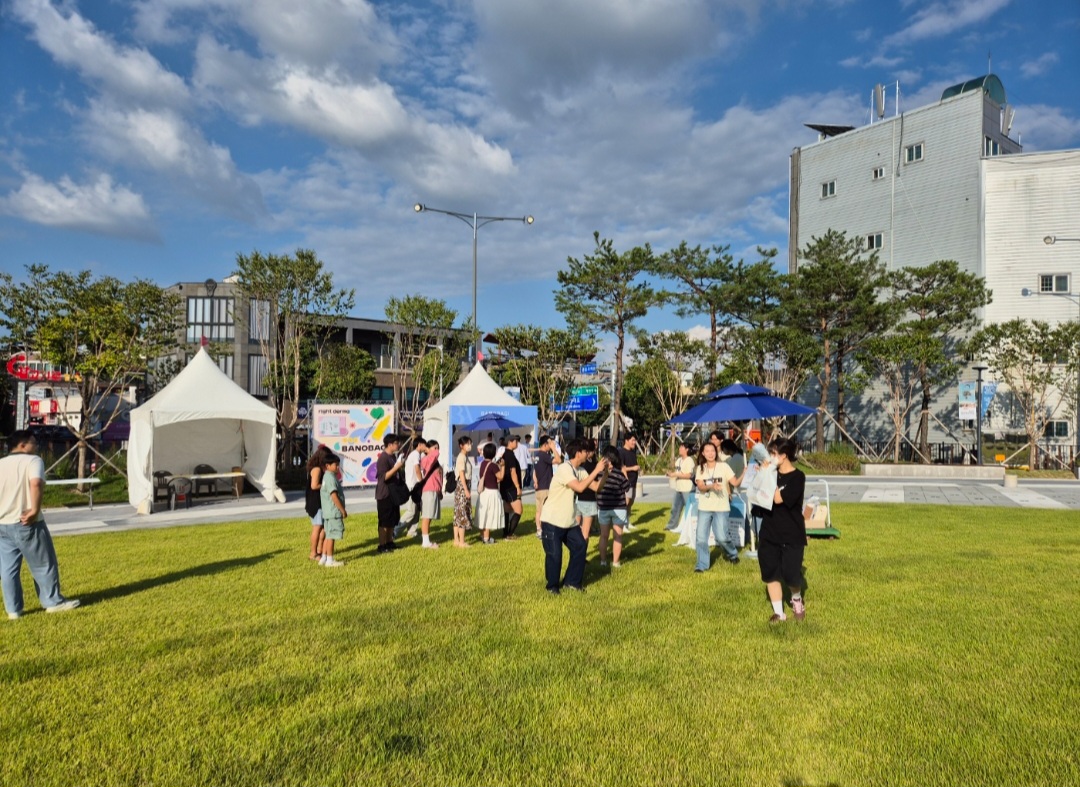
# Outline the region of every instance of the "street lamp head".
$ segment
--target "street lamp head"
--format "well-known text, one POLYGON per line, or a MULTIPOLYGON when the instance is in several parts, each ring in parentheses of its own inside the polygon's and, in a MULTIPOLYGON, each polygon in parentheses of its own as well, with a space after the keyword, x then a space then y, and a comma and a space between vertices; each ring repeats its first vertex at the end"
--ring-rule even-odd
POLYGON ((1055 245, 1057 238, 1053 235, 1045 236, 1043 240, 1046 245, 1055 245))
POLYGON ((972 367, 972 369, 977 372, 980 373, 987 370, 989 367, 985 365, 981 364, 977 364, 972 367))
POLYGON ((524 220, 524 223, 530 225, 534 223, 534 217, 531 215, 527 215, 524 220))
POLYGON ((420 203, 416 203, 414 206, 414 211, 418 213, 422 212, 426 209, 424 205, 420 203))

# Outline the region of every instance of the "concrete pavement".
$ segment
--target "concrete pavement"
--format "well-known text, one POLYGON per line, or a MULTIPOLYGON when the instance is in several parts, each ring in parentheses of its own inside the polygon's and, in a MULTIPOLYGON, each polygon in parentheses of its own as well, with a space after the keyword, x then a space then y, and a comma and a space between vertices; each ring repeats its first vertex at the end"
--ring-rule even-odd
MULTIPOLYGON (((939 480, 904 478, 870 478, 863 476, 808 476, 807 495, 823 493, 827 482, 830 503, 897 503, 1051 509, 1080 511, 1080 480, 1022 480, 1016 488, 1005 488, 998 483, 972 479, 939 480)), ((129 504, 97 504, 94 509, 49 509, 44 513, 51 532, 57 536, 87 533, 266 519, 290 518, 305 519, 302 493, 288 493, 286 503, 267 502, 258 496, 249 495, 238 500, 224 496, 196 501, 191 508, 139 516, 129 504)), ((644 494, 640 501, 667 503, 672 495, 665 477, 647 477, 642 480, 644 494)), ((351 490, 345 492, 347 509, 352 513, 374 512, 373 490, 351 490)), ((452 506, 451 495, 444 500, 444 508, 452 506)), ((531 492, 527 491, 525 502, 530 502, 531 492)))

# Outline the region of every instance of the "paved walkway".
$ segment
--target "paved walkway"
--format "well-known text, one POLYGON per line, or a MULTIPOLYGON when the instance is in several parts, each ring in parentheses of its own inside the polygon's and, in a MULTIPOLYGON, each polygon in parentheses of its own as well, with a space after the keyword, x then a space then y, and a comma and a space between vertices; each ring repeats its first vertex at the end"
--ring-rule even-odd
MULTIPOLYGON (((1055 509, 1080 511, 1080 481, 1032 480, 1010 489, 986 481, 962 480, 947 482, 912 479, 867 478, 847 476, 810 476, 806 494, 822 494, 827 482, 830 502, 835 503, 918 503, 946 505, 1055 509)), ((128 504, 97 505, 93 511, 84 508, 46 510, 46 520, 53 535, 72 535, 84 533, 294 517, 301 521, 305 518, 302 495, 298 492, 289 494, 285 504, 267 502, 252 494, 237 500, 228 495, 197 501, 190 509, 163 511, 148 516, 136 514, 128 504)), ((672 496, 666 478, 648 477, 643 480, 642 502, 668 502, 672 496)), ((351 514, 375 511, 373 491, 369 490, 345 490, 346 504, 351 514)), ((448 495, 443 509, 453 506, 448 495)), ((526 491, 526 503, 532 495, 526 491)))

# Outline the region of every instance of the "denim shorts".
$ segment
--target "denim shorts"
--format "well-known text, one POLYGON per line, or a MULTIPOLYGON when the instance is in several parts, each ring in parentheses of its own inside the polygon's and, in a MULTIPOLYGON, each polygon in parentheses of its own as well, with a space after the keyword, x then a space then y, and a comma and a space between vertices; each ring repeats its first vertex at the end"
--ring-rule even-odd
POLYGON ((627 524, 627 511, 624 507, 619 509, 600 509, 598 512, 598 521, 601 526, 609 526, 613 525, 622 527, 627 524))
POLYGON ((315 516, 311 517, 311 522, 312 526, 319 527, 323 525, 323 519, 322 512, 320 509, 315 516))
POLYGON ((575 504, 577 514, 584 517, 596 517, 598 512, 597 501, 585 501, 578 499, 575 504))

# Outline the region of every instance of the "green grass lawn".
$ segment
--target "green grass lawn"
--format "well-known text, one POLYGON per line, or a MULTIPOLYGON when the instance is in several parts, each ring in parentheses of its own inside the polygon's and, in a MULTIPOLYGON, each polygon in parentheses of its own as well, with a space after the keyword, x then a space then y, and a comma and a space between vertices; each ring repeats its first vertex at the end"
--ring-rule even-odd
POLYGON ((65 593, 82 598, 85 608, 58 616, 41 614, 26 574, 29 614, 0 632, 0 785, 710 785, 1079 785, 1080 681, 1080 522, 1075 512, 836 504, 840 541, 813 541, 806 552, 808 620, 772 628, 754 560, 694 575, 692 554, 663 532, 667 508, 645 505, 619 572, 600 573, 592 540, 586 594, 545 594, 540 543, 532 538, 466 550, 408 548, 375 557, 373 517, 352 519, 338 555, 348 562, 336 571, 307 561, 308 525, 300 519, 112 533, 56 539, 65 593))

